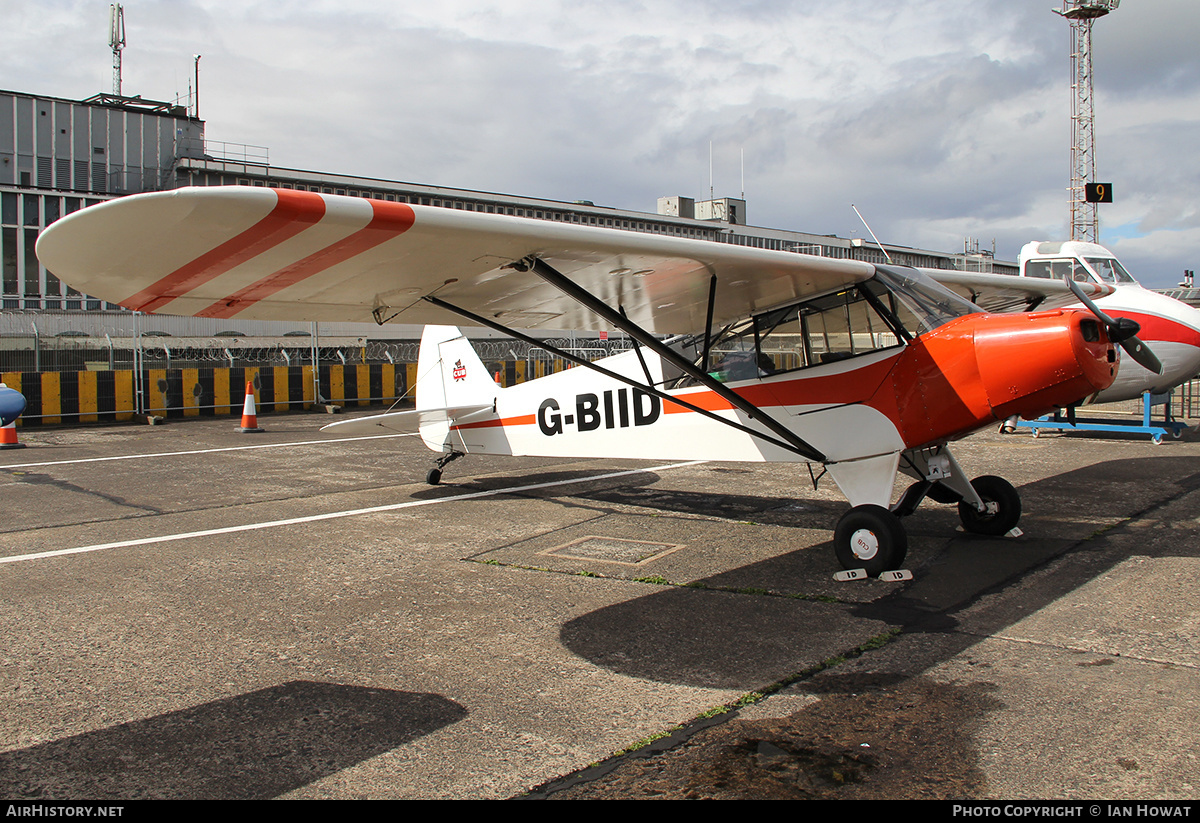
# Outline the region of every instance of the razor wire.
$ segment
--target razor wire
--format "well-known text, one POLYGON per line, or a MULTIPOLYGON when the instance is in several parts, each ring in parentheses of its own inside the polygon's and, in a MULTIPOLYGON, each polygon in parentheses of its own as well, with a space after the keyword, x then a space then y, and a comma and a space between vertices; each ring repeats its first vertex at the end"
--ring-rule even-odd
MULTIPOLYGON (((139 362, 142 368, 207 368, 257 366, 396 364, 417 363, 420 346, 419 340, 375 340, 337 333, 348 329, 320 327, 315 343, 310 331, 296 328, 295 324, 247 323, 245 333, 198 318, 181 318, 105 312, 0 311, 0 371, 33 373, 133 369, 139 362)), ((604 341, 595 336, 547 337, 539 347, 516 339, 482 338, 471 341, 481 360, 493 364, 524 361, 527 365, 559 359, 549 350, 558 349, 592 361, 630 348, 633 342, 623 335, 604 341)))

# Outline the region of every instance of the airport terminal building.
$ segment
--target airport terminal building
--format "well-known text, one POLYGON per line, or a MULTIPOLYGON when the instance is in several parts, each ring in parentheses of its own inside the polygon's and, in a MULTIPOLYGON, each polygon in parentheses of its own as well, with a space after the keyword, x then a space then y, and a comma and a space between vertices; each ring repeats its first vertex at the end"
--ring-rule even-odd
MULTIPOLYGON (((657 214, 615 209, 586 202, 563 202, 270 166, 267 148, 205 141, 205 123, 180 105, 103 93, 80 101, 0 90, 0 309, 37 312, 121 310, 74 291, 39 264, 33 250, 39 232, 56 220, 79 209, 117 196, 189 186, 243 185, 293 189, 600 226, 637 232, 650 232, 830 257, 886 262, 879 248, 859 240, 747 225, 745 200, 723 198, 698 202, 685 197, 661 197, 657 214)), ((1015 264, 999 263, 986 253, 948 253, 887 246, 891 258, 900 265, 1016 273, 1015 264)))

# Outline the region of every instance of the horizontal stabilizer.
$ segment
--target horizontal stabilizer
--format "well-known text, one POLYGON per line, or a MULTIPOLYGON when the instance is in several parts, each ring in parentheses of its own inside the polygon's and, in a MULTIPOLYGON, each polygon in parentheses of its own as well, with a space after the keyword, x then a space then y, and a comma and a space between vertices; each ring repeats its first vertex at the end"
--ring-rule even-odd
POLYGON ((320 431, 346 435, 374 435, 390 432, 408 433, 413 432, 420 426, 431 423, 455 423, 468 422, 476 416, 482 417, 491 412, 494 406, 489 403, 484 405, 476 405, 402 411, 351 419, 324 426, 320 431))

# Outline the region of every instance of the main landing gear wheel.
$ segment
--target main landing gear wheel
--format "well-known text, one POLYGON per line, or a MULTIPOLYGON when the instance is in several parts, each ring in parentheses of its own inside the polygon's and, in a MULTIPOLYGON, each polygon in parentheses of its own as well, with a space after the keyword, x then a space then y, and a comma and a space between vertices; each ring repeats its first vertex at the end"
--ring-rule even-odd
POLYGON ((865 569, 868 575, 877 576, 883 572, 899 568, 905 558, 907 550, 907 535, 899 519, 885 508, 875 505, 861 505, 853 508, 841 518, 835 530, 834 539, 835 552, 844 569, 865 569))
POLYGON ((1016 526, 1021 516, 1021 503, 1019 494, 1013 486, 1002 478, 994 476, 982 476, 971 481, 972 486, 983 501, 987 510, 981 513, 970 503, 965 501, 959 502, 959 516, 965 530, 971 533, 989 536, 1002 536, 1016 526))

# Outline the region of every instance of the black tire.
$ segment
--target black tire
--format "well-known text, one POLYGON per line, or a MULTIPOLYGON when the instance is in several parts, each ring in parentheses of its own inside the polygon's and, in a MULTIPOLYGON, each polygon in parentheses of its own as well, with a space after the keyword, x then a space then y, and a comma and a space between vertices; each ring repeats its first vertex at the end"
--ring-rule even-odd
POLYGON ((985 504, 996 503, 995 513, 979 513, 973 505, 965 501, 959 503, 959 513, 964 529, 970 533, 989 536, 1002 536, 1017 525, 1021 515, 1021 503, 1019 494, 1013 486, 1002 478, 994 476, 982 476, 971 481, 972 486, 985 504))
POLYGON ((426 479, 427 484, 432 485, 438 485, 441 479, 442 473, 441 469, 437 468, 433 468, 428 473, 426 479))
POLYGON ((868 575, 877 576, 882 572, 899 568, 907 554, 907 534, 899 519, 885 508, 874 505, 861 505, 853 508, 841 518, 835 531, 834 539, 835 553, 840 564, 846 569, 865 569, 868 575))

